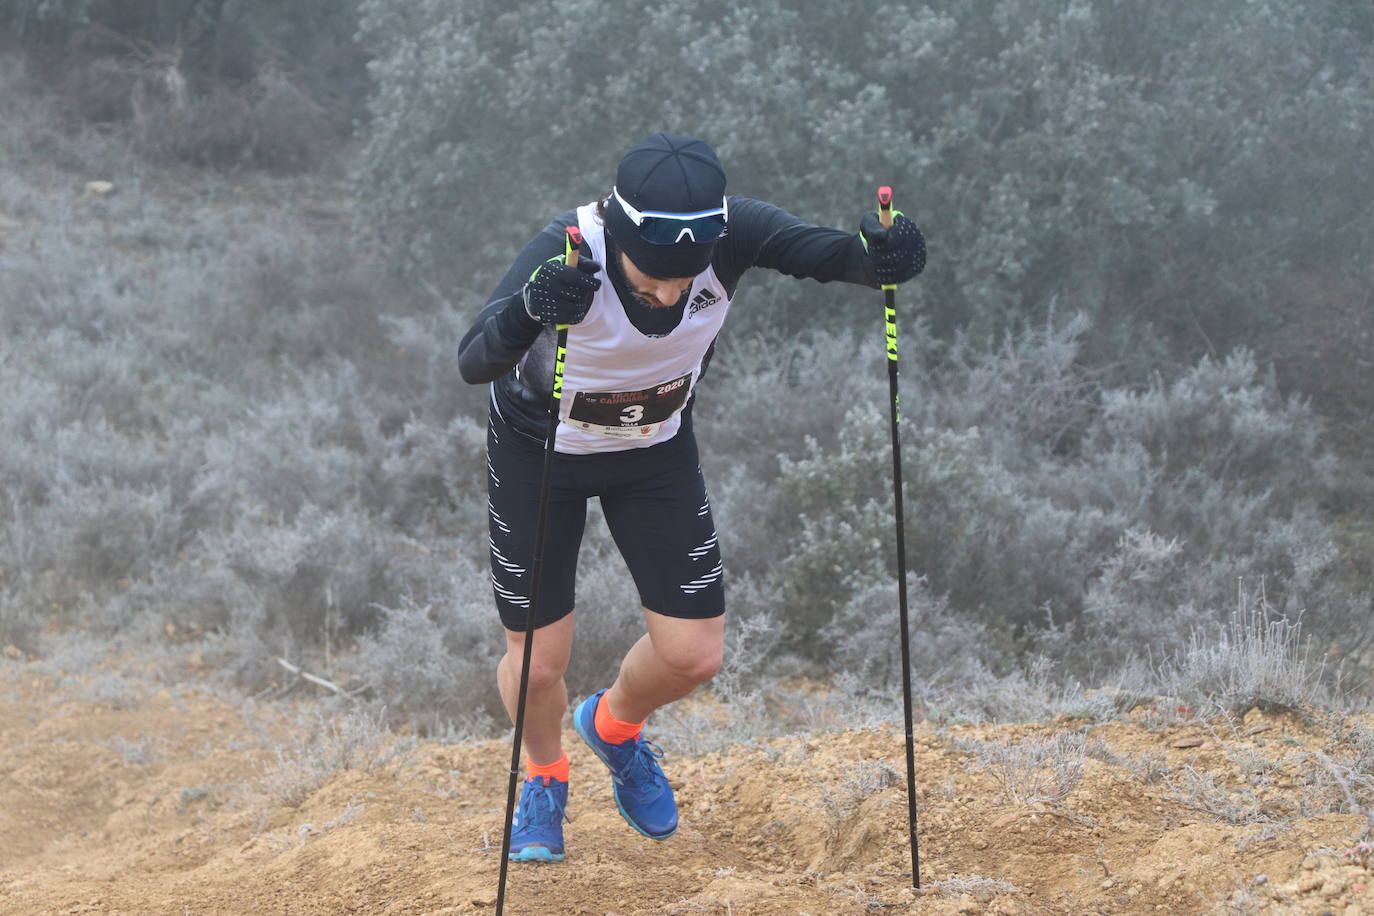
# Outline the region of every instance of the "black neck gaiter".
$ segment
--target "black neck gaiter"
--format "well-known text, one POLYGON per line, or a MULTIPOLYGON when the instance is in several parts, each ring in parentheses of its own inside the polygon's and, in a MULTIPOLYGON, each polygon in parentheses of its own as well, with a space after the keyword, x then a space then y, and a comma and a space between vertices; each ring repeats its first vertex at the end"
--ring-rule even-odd
POLYGON ((690 289, 685 290, 680 298, 674 305, 667 307, 654 307, 646 304, 632 288, 620 265, 620 251, 607 234, 606 247, 607 270, 618 298, 630 322, 641 334, 651 338, 667 336, 679 325, 683 317, 690 289))

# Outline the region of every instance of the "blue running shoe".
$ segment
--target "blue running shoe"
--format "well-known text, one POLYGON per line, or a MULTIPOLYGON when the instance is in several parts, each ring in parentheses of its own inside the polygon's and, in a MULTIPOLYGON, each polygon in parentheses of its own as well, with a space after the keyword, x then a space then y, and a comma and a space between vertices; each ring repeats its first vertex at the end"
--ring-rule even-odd
POLYGON ((551 778, 532 777, 524 782, 512 829, 509 857, 510 861, 560 861, 564 859, 564 845, 562 825, 567 800, 568 784, 551 778))
POLYGON ((605 690, 601 690, 581 703, 574 712, 573 721, 579 735, 610 770, 613 781, 613 790, 618 809, 626 821, 642 835, 655 839, 665 839, 674 833, 678 825, 678 814, 673 792, 658 762, 663 756, 663 750, 656 745, 637 737, 615 745, 601 738, 595 728, 595 710, 605 690))

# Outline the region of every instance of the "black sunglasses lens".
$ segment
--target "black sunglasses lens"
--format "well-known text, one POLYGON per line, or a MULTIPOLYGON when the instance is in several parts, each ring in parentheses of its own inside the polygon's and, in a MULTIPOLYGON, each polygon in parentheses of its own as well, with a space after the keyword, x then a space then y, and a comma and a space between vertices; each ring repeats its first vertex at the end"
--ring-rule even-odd
POLYGON ((720 237, 725 231, 725 219, 722 213, 689 220, 681 220, 656 217, 646 217, 640 227, 640 235, 645 241, 658 245, 669 245, 685 242, 703 243, 713 241, 720 237))

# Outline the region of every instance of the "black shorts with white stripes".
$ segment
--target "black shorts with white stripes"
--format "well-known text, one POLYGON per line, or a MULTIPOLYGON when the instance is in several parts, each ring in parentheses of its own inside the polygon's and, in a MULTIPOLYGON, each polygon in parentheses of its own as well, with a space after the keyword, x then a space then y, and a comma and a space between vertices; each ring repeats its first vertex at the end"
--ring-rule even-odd
MULTIPOLYGON (((588 455, 556 455, 535 622, 536 628, 556 621, 574 610, 577 558, 586 519, 587 499, 599 497, 606 522, 638 589, 642 605, 653 612, 677 618, 712 618, 724 613, 722 562, 688 410, 676 437, 651 447, 588 455)), ((524 631, 530 602, 531 570, 544 458, 543 443, 511 428, 493 409, 488 427, 488 483, 492 578, 497 606, 505 628, 524 631)))

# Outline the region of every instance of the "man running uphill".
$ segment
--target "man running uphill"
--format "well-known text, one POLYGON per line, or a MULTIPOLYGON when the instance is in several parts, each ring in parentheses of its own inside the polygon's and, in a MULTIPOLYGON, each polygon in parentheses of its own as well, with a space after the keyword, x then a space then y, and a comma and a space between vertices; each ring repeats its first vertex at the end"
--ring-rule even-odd
POLYGON ((491 563, 495 596, 508 648, 498 667, 498 686, 512 719, 516 716, 554 358, 555 326, 570 325, 535 623, 524 726, 527 773, 511 838, 512 861, 552 861, 564 858, 562 826, 570 769, 561 741, 561 722, 569 700, 564 680, 573 638, 576 566, 588 498, 599 497, 607 524, 639 591, 647 630, 626 654, 614 683, 581 703, 573 713, 575 730, 611 771, 616 804, 628 823, 648 838, 665 839, 678 828, 677 807, 659 762, 664 752, 641 735, 645 721, 654 710, 685 696, 715 675, 721 663, 724 626, 723 567, 692 428, 692 398, 743 272, 756 266, 822 282, 843 281, 872 287, 909 280, 925 266, 924 240, 914 223, 901 214, 885 229, 874 212, 863 216, 858 234, 811 225, 768 203, 725 195, 725 173, 713 150, 700 140, 658 133, 637 144, 621 159, 610 195, 556 218, 523 250, 462 341, 458 363, 465 381, 492 384, 488 442, 491 563), (575 268, 563 259, 565 227, 577 225, 585 241, 575 268))

